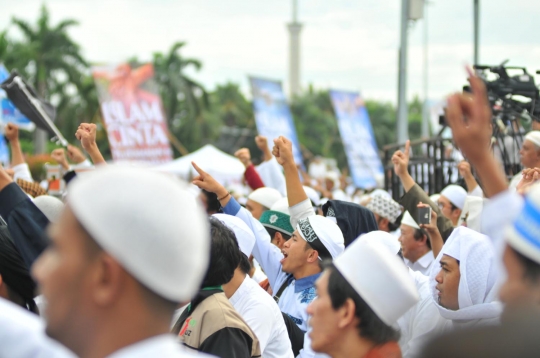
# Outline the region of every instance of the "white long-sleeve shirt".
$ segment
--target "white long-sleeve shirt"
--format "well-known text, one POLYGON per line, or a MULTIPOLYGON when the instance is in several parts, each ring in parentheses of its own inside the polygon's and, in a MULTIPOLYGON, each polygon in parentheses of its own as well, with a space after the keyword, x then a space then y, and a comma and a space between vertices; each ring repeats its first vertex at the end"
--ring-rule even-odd
POLYGON ((293 356, 291 345, 283 318, 282 314, 276 303, 268 293, 263 290, 260 286, 247 275, 243 282, 229 300, 234 307, 253 331, 258 338, 263 358, 292 358, 293 356))

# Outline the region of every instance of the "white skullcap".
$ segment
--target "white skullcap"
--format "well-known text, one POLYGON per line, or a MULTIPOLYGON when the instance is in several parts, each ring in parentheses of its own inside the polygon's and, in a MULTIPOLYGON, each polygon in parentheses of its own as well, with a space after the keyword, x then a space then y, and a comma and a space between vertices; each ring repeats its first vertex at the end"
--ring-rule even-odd
POLYGON ((439 194, 434 194, 430 196, 430 200, 436 204, 437 204, 439 199, 441 195, 439 194))
POLYGON ((534 185, 525 198, 525 203, 521 212, 517 217, 513 224, 506 229, 505 237, 508 244, 518 252, 539 264, 540 264, 540 186, 534 185))
POLYGON ((187 187, 176 179, 154 171, 131 167, 105 166, 74 180, 70 185, 67 203, 80 223, 103 249, 112 256, 139 282, 163 298, 176 302, 184 302, 191 299, 199 288, 207 269, 210 253, 209 227, 205 213, 196 199, 187 191, 187 187))
POLYGON ((42 195, 32 199, 32 200, 38 209, 43 212, 43 213, 51 223, 56 223, 60 215, 64 208, 64 204, 62 201, 55 197, 47 195, 42 195))
POLYGON ((525 135, 524 140, 527 140, 533 143, 535 146, 540 147, 540 131, 531 131, 525 135))
POLYGON ((280 212, 287 215, 290 215, 289 208, 288 198, 286 197, 280 199, 270 207, 270 210, 280 212))
POLYGON ((420 229, 419 225, 417 223, 412 217, 408 211, 406 211, 403 216, 401 223, 401 225, 405 225, 411 227, 415 229, 420 229))
POLYGON ((381 189, 376 189, 370 194, 368 194, 372 197, 385 197, 389 199, 392 199, 391 195, 386 191, 381 189))
POLYGON ((248 199, 258 203, 262 205, 267 208, 271 208, 274 203, 278 201, 282 197, 281 193, 277 190, 272 188, 267 187, 263 187, 256 190, 251 193, 248 197, 248 199))
POLYGON ((308 242, 313 248, 318 251, 320 259, 334 259, 344 251, 344 238, 339 226, 329 220, 325 217, 317 215, 313 215, 303 219, 299 220, 296 229, 302 238, 308 242))
POLYGON ((254 234, 244 221, 234 216, 229 215, 225 214, 213 214, 212 216, 221 221, 227 227, 234 232, 236 238, 241 252, 245 254, 249 258, 255 245, 256 240, 254 234))
POLYGON ((360 236, 357 240, 364 240, 377 242, 382 244, 388 249, 391 254, 397 255, 401 248, 399 241, 395 236, 387 232, 381 231, 374 231, 360 236))
POLYGON ((391 223, 395 223, 397 219, 401 214, 402 210, 400 205, 389 197, 381 195, 372 196, 368 203, 366 204, 366 208, 375 213, 381 217, 388 219, 391 223))
POLYGON ((484 203, 484 199, 479 197, 471 196, 467 196, 464 207, 461 214, 460 219, 458 226, 465 226, 469 228, 478 232, 481 232, 482 225, 482 215, 484 203))
POLYGON ((449 185, 441 192, 441 196, 445 197, 455 206, 460 209, 463 209, 467 195, 467 191, 463 187, 456 185, 449 185))
POLYGON ((354 289, 384 323, 391 326, 412 307, 419 301, 419 296, 415 285, 406 268, 396 255, 391 253, 384 245, 373 240, 356 240, 334 261, 334 265, 354 289))
POLYGON ((318 192, 314 189, 310 187, 306 186, 303 186, 304 190, 304 191, 308 197, 315 206, 318 206, 320 203, 320 196, 318 192))

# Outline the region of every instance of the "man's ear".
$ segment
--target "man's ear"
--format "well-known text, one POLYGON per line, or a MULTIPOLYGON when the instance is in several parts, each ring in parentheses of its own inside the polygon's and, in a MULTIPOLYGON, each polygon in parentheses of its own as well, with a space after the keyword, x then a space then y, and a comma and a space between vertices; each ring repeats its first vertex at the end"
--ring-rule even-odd
POLYGON ((113 304, 120 295, 127 283, 128 274, 120 265, 116 260, 107 254, 103 254, 97 261, 92 269, 91 278, 93 287, 92 294, 94 301, 97 305, 106 306, 113 304))
POLYGON ((311 249, 307 249, 310 251, 308 255, 307 260, 310 263, 317 262, 319 257, 318 252, 316 250, 309 248, 311 249))
POLYGON ((388 230, 389 224, 389 220, 386 218, 380 218, 379 223, 378 222, 379 229, 385 231, 382 229, 388 230))
POLYGON ((351 325, 351 324, 358 325, 356 315, 356 308, 354 302, 351 298, 347 298, 341 307, 337 310, 339 315, 338 327, 342 329, 347 327, 351 325))

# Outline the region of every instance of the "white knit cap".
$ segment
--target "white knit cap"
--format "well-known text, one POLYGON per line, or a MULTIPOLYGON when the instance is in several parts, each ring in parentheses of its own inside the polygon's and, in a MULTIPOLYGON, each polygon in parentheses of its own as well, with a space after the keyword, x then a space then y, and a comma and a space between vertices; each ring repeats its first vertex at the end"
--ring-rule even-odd
POLYGON ((267 187, 263 187, 256 190, 251 193, 248 197, 248 199, 258 203, 262 205, 267 208, 271 208, 274 203, 278 201, 282 197, 281 193, 277 190, 272 188, 267 187))
POLYGON ((289 208, 288 198, 286 197, 280 199, 270 207, 270 210, 275 211, 277 211, 287 215, 290 215, 289 208))
POLYGON ((256 240, 254 234, 244 221, 234 216, 229 215, 225 214, 213 214, 212 216, 221 221, 227 227, 234 232, 236 238, 241 252, 245 254, 249 258, 255 245, 256 240))
POLYGON ((505 234, 506 240, 511 247, 530 259, 540 264, 540 186, 535 184, 527 194, 524 205, 521 212, 517 217, 513 224, 507 228, 505 234))
POLYGON ((456 185, 449 185, 441 192, 441 196, 445 197, 453 204, 459 209, 463 209, 467 195, 467 191, 463 187, 456 185))
POLYGON ((437 204, 439 199, 441 195, 439 194, 434 194, 430 196, 430 200, 436 204, 437 204))
POLYGON ((332 221, 325 217, 317 215, 313 215, 303 219, 299 220, 296 229, 302 238, 308 242, 314 249, 319 251, 319 259, 329 258, 334 259, 344 251, 344 237, 339 227, 332 221), (323 251, 320 245, 322 244, 326 249, 331 257, 324 257, 323 251))
POLYGON ((412 217, 408 211, 406 211, 403 216, 401 223, 401 225, 405 225, 416 229, 420 229, 419 225, 417 223, 412 217))
POLYGON ((357 240, 364 240, 377 242, 382 244, 388 249, 391 254, 397 255, 401 249, 401 245, 397 237, 387 232, 381 231, 374 231, 360 236, 357 240))
POLYGON ((103 249, 112 256, 139 282, 162 297, 175 302, 184 302, 191 299, 199 288, 207 269, 210 253, 209 226, 205 213, 196 199, 190 194, 182 182, 157 172, 131 167, 105 166, 74 180, 69 187, 67 203, 80 223, 103 249))
POLYGON ((400 205, 392 199, 386 196, 380 195, 372 196, 368 203, 366 204, 366 208, 375 213, 381 217, 388 219, 391 223, 395 223, 397 219, 401 214, 402 210, 400 205))
POLYGON ((390 325, 396 324, 397 320, 419 301, 419 296, 414 283, 403 263, 381 243, 374 240, 356 240, 334 261, 334 265, 362 298, 385 324, 390 325))
POLYGON ((303 186, 304 190, 304 191, 308 197, 315 206, 318 206, 320 202, 320 196, 318 192, 314 189, 310 187, 306 186, 303 186))
POLYGON ((32 199, 32 200, 35 205, 40 209, 50 222, 53 223, 57 222, 64 208, 64 203, 59 199, 55 197, 47 195, 42 195, 32 199))
POLYGON ((524 140, 527 140, 531 142, 538 147, 540 147, 540 131, 531 131, 525 135, 524 140))

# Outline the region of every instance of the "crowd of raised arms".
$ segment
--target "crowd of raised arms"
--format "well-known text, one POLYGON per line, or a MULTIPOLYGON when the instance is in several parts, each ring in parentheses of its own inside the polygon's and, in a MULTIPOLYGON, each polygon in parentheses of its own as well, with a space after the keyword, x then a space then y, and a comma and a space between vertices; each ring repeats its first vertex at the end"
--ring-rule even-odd
POLYGON ((359 193, 317 157, 305 172, 294 160, 292 142, 283 136, 273 140, 273 148, 262 135, 255 140, 264 155, 261 165, 253 166, 249 149, 242 148, 234 154, 246 166, 241 191, 215 179, 208 169, 192 163, 195 174, 190 184, 150 168, 107 164, 96 145, 96 125, 82 123, 74 136, 82 149, 74 145, 52 151, 52 156, 60 165, 66 189, 60 198, 48 194, 48 182, 35 182, 22 153, 17 126, 8 123, 4 132, 11 148, 11 167, 0 170, 0 357, 197 357, 212 356, 228 358, 257 357, 409 358, 422 357, 540 357, 540 276, 540 187, 534 184, 540 179, 540 131, 526 133, 520 154, 524 169, 510 184, 492 149, 491 112, 484 83, 471 72, 468 77, 473 92, 448 97, 446 115, 455 146, 466 160, 458 164, 465 186, 449 185, 439 193, 426 193, 409 173, 410 143, 394 153, 391 160, 405 194, 397 202, 383 189, 359 193))

